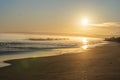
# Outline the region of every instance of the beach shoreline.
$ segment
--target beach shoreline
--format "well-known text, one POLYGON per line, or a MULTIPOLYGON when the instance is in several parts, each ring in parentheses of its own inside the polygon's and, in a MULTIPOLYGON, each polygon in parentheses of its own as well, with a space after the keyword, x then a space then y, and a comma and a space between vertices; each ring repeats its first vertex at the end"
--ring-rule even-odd
POLYGON ((120 53, 120 49, 119 51, 120 44, 116 43, 112 43, 101 46, 98 46, 84 52, 74 54, 66 54, 57 56, 53 56, 36 58, 22 59, 6 61, 5 62, 13 64, 11 66, 0 68, 0 79, 3 80, 115 80, 113 79, 118 80, 120 79, 120 59, 119 60, 120 53))
POLYGON ((11 55, 1 55, 0 58, 0 68, 3 67, 11 66, 13 64, 7 63, 5 62, 8 61, 17 60, 21 59, 19 60, 23 59, 36 58, 40 57, 44 57, 57 56, 67 54, 71 54, 80 53, 93 48, 97 46, 102 46, 106 44, 110 44, 107 42, 103 42, 99 43, 90 45, 86 45, 86 44, 80 47, 76 48, 71 48, 73 47, 69 48, 62 48, 58 49, 60 48, 57 49, 57 48, 53 50, 48 49, 48 51, 46 48, 45 52, 43 49, 42 51, 38 49, 38 51, 34 51, 28 52, 30 51, 26 52, 18 52, 18 55, 17 52, 11 55))

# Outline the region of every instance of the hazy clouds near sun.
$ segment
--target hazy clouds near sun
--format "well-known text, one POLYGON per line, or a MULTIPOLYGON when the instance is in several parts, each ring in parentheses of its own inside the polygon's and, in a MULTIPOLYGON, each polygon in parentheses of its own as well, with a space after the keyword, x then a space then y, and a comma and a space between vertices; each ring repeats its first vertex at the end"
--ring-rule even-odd
MULTIPOLYGON (((76 25, 76 22, 83 16, 87 16, 93 19, 94 24, 96 24, 108 22, 120 22, 120 20, 119 13, 120 15, 119 5, 120 1, 116 0, 0 0, 0 32, 69 32, 67 33, 74 32, 81 32, 81 28, 78 28, 81 26, 76 25)), ((87 31, 87 30, 88 29, 84 30, 87 31)))

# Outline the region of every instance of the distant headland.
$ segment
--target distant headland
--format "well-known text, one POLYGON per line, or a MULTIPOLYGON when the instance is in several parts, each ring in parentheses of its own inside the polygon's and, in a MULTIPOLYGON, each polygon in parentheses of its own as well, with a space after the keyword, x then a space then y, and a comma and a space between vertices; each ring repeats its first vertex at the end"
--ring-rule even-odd
POLYGON ((109 38, 105 38, 105 41, 117 42, 120 43, 120 37, 113 37, 109 38))

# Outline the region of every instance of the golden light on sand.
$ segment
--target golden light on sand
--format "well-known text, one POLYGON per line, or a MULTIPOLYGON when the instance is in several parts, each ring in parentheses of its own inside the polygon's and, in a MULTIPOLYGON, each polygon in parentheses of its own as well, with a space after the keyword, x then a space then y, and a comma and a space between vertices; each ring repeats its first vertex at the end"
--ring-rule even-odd
POLYGON ((87 26, 89 23, 89 19, 88 18, 84 18, 81 20, 81 24, 84 26, 87 26))

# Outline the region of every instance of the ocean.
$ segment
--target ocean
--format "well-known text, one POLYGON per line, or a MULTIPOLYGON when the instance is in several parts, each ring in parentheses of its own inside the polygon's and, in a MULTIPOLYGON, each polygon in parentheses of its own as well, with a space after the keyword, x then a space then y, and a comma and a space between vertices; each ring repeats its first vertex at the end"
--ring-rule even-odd
POLYGON ((4 61, 16 59, 31 58, 42 57, 51 56, 55 56, 59 55, 68 54, 79 53, 88 50, 93 47, 98 46, 100 46, 104 44, 107 44, 107 42, 105 42, 103 38, 86 37, 78 36, 65 36, 51 35, 29 34, 12 34, 8 33, 8 34, 3 33, 3 35, 1 32, 0 37, 0 67, 10 66, 12 64, 5 63, 4 61))

